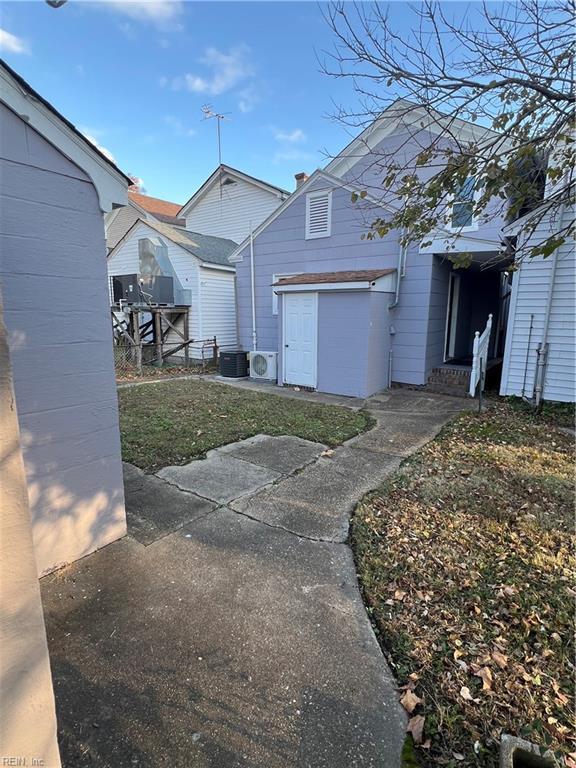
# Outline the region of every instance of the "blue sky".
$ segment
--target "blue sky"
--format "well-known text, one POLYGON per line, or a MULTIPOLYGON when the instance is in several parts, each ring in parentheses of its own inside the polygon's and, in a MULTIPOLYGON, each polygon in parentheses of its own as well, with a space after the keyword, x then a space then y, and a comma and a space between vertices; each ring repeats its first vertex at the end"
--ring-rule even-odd
POLYGON ((331 46, 332 36, 316 3, 244 2, 126 2, 122 0, 94 3, 71 0, 57 11, 37 0, 26 2, 2 2, 0 48, 4 59, 71 121, 109 152, 123 171, 140 176, 149 194, 183 203, 217 166, 216 127, 213 121, 202 120, 201 106, 207 103, 230 116, 223 126, 223 162, 292 190, 296 171, 310 171, 326 162, 324 150, 335 153, 349 141, 350 135, 343 126, 328 119, 333 100, 350 106, 355 100, 350 81, 336 81, 320 73, 316 52, 331 46))

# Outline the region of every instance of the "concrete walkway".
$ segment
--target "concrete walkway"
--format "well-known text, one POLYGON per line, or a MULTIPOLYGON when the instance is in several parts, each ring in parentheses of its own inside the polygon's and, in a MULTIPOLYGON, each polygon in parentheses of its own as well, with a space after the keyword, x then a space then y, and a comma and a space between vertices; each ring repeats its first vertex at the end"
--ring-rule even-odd
POLYGON ((212 451, 205 460, 178 467, 167 467, 153 477, 127 465, 125 481, 130 536, 41 581, 42 585, 65 768, 88 766, 199 768, 349 768, 353 766, 398 767, 405 726, 394 683, 371 628, 361 600, 352 555, 347 543, 349 514, 364 493, 378 486, 411 452, 431 438, 464 404, 462 400, 396 389, 367 402, 377 426, 330 453, 322 445, 290 437, 273 438, 262 435, 212 451))

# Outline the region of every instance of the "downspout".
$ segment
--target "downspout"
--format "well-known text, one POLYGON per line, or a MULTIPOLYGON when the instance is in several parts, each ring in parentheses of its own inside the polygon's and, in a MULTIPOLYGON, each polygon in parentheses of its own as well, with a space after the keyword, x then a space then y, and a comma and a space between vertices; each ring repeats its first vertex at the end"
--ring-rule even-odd
MULTIPOLYGON (((395 297, 388 307, 389 310, 393 309, 399 304, 400 288, 401 279, 405 276, 405 267, 407 248, 407 244, 400 243, 397 266, 397 279, 396 284, 395 297)), ((390 388, 392 383, 392 363, 393 353, 390 345, 388 365, 388 388, 390 388)), ((392 327, 390 333, 393 336, 396 330, 392 327)), ((402 236, 406 233, 403 231, 402 236)))
POLYGON ((253 351, 257 351, 256 313, 255 298, 255 280, 254 257, 254 251, 253 230, 252 223, 250 220, 250 253, 251 275, 251 298, 252 320, 252 347, 253 351))
MULTIPOLYGON (((545 373, 546 369, 548 352, 548 342, 547 342, 550 320, 550 316, 556 272, 558 260, 557 256, 558 250, 557 248, 552 257, 553 261, 548 291, 542 336, 537 352, 537 362, 535 378, 535 406, 539 407, 543 394, 545 373)), ((565 209, 565 205, 562 205, 559 216, 559 223, 561 228, 564 217, 565 209)))

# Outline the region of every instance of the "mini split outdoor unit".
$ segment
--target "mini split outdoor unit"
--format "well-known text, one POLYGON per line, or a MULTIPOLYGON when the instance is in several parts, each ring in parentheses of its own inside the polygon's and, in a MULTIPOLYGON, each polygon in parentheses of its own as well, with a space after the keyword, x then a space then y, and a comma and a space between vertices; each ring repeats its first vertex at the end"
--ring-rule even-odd
POLYGON ((250 377, 254 379, 262 379, 270 381, 276 381, 277 377, 277 352, 266 352, 256 351, 250 353, 250 377))

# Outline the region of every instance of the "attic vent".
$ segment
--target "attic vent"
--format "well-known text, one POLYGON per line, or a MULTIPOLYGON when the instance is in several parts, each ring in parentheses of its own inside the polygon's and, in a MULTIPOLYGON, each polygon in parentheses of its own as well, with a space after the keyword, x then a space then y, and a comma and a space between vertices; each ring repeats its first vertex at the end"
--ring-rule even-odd
POLYGON ((226 177, 223 182, 223 186, 231 185, 236 184, 236 181, 229 177, 226 177))
POLYGON ((321 191, 319 192, 311 192, 306 197, 306 233, 305 235, 307 239, 326 237, 331 235, 331 203, 332 191, 321 191))

